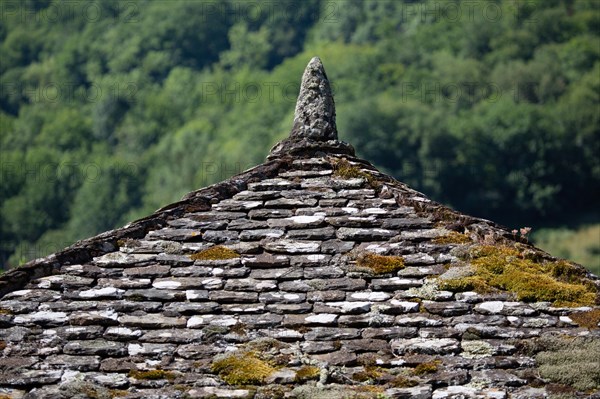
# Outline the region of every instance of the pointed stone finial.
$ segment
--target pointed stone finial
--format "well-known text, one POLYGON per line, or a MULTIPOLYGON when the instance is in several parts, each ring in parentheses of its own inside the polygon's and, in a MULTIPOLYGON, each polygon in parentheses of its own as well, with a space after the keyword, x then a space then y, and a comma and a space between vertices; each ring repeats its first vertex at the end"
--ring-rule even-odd
POLYGON ((337 140, 337 135, 335 106, 330 84, 321 61, 318 57, 313 57, 308 64, 304 72, 296 105, 293 126, 290 137, 304 137, 319 141, 337 140))
POLYGON ((271 160, 286 155, 293 155, 298 157, 329 153, 354 155, 354 150, 351 145, 338 140, 335 106, 331 87, 322 63, 318 57, 313 57, 308 64, 304 72, 296 105, 293 126, 289 137, 276 144, 272 149, 267 159, 271 160))

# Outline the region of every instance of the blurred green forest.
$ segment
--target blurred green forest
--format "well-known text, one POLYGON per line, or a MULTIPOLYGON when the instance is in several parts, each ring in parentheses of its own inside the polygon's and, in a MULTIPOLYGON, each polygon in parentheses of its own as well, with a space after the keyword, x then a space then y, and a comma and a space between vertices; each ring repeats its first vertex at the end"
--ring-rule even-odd
POLYGON ((99 1, 3 0, 0 4, 0 181, 0 270, 51 253, 77 240, 128 223, 180 198, 185 193, 224 179, 263 161, 272 145, 289 134, 301 73, 311 57, 319 54, 334 85, 340 137, 354 145, 359 155, 405 183, 465 213, 494 220, 511 228, 533 226, 539 243, 549 252, 579 260, 600 275, 600 100, 600 2, 593 0, 424 0, 415 0, 181 1, 99 1))

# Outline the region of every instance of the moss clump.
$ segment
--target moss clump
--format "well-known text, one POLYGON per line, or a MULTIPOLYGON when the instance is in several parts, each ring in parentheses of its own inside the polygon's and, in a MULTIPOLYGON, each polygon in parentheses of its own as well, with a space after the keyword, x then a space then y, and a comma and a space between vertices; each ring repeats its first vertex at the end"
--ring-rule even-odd
POLYGON ((363 385, 361 386, 353 387, 353 388, 356 392, 369 393, 376 394, 377 399, 378 398, 382 397, 380 395, 385 391, 384 387, 375 385, 363 385))
POLYGON ((352 375, 352 379, 359 382, 373 381, 379 379, 384 375, 382 371, 377 367, 371 366, 365 366, 363 370, 355 373, 352 375))
POLYGON ((467 224, 467 220, 465 220, 464 216, 459 214, 455 211, 445 206, 437 206, 428 212, 434 221, 438 222, 438 227, 443 227, 447 225, 456 223, 459 225, 464 226, 467 224))
POLYGON ((243 323, 237 323, 231 327, 229 331, 230 333, 234 333, 239 335, 242 336, 246 336, 247 332, 246 328, 248 327, 243 323))
POLYGON ((256 339, 244 344, 244 348, 246 351, 253 352, 261 353, 261 356, 264 356, 268 354, 275 354, 282 350, 290 345, 273 338, 265 337, 256 339))
POLYGON ((333 176, 338 177, 344 179, 361 178, 365 180, 370 187, 375 189, 381 185, 372 175, 364 171, 358 166, 351 164, 347 159, 343 158, 343 159, 338 160, 333 163, 333 176))
POLYGON ((405 377, 405 376, 400 375, 391 380, 389 384, 393 387, 398 388, 402 388, 413 387, 419 384, 419 382, 413 379, 405 377))
POLYGON ((238 258, 241 256, 237 252, 229 248, 222 246, 218 245, 207 249, 191 255, 190 258, 193 260, 224 260, 238 258))
POLYGON ((439 289, 455 292, 459 292, 474 291, 482 294, 491 292, 498 291, 491 286, 483 279, 476 275, 476 276, 461 277, 456 279, 442 280, 439 281, 439 289))
POLYGON ((371 270, 376 274, 381 274, 390 273, 404 268, 404 261, 402 257, 396 256, 387 256, 379 255, 372 253, 363 253, 357 260, 357 265, 360 267, 367 268, 371 270))
POLYGON ((297 370, 296 372, 295 381, 298 382, 303 382, 311 380, 315 380, 319 379, 320 375, 320 370, 318 367, 312 366, 304 366, 297 370))
POLYGON ((264 383, 265 379, 276 370, 266 362, 262 360, 253 352, 247 352, 245 353, 238 353, 232 354, 216 359, 211 366, 211 371, 219 375, 227 384, 234 385, 251 385, 264 383))
POLYGON ((541 376, 553 382, 566 385, 581 391, 596 390, 600 388, 600 339, 596 338, 579 337, 575 338, 562 338, 556 337, 545 343, 547 350, 539 353, 535 358, 541 376))
POLYGON ((160 380, 165 379, 171 381, 175 379, 175 374, 172 372, 161 370, 156 369, 154 370, 141 371, 135 370, 131 370, 127 376, 134 378, 138 380, 160 380))
POLYGON ((599 329, 598 325, 600 322, 600 309, 596 309, 588 311, 575 313, 568 316, 581 327, 592 329, 599 329))
POLYGON ((472 242, 471 238, 466 234, 453 231, 446 235, 432 239, 432 242, 438 244, 464 244, 472 242))
POLYGON ((455 279, 439 280, 439 288, 456 292, 467 291, 487 292, 497 290, 514 292, 519 300, 528 302, 543 301, 551 302, 556 306, 571 306, 594 305, 597 295, 597 290, 593 283, 586 278, 585 271, 565 261, 543 261, 524 254, 517 247, 482 245, 474 248, 470 251, 471 265, 474 269, 474 275, 455 279))
POLYGON ((425 374, 434 373, 438 371, 440 363, 442 363, 438 360, 435 361, 427 362, 417 365, 413 371, 414 375, 423 375, 425 374))

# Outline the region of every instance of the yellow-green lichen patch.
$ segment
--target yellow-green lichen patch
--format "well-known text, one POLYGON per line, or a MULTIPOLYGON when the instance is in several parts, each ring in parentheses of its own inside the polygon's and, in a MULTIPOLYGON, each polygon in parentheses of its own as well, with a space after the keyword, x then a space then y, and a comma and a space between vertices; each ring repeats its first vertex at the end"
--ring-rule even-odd
POLYGON ((370 269, 373 273, 378 274, 382 274, 394 272, 404 268, 404 261, 402 257, 396 256, 388 256, 380 255, 372 253, 364 253, 358 257, 357 261, 357 265, 360 267, 370 269))
POLYGON ((127 376, 134 378, 138 380, 161 380, 165 379, 171 381, 175 379, 175 373, 163 370, 155 369, 153 370, 145 370, 147 371, 139 370, 131 370, 127 376))
POLYGON ((0 308, 0 315, 12 315, 13 313, 13 312, 7 309, 0 308))
POLYGON ((224 246, 217 245, 207 249, 191 255, 190 258, 193 260, 224 260, 238 258, 241 256, 237 252, 231 249, 224 246))
POLYGON ((347 179, 360 178, 365 180, 369 186, 373 188, 377 188, 381 184, 372 175, 364 171, 358 166, 351 164, 347 159, 343 158, 333 162, 333 176, 343 179, 347 179))
POLYGON ((319 379, 320 375, 320 369, 315 366, 304 366, 296 371, 295 382, 305 382, 311 380, 315 380, 319 379))
POLYGON ((419 364, 414 368, 413 373, 416 375, 422 375, 437 372, 441 363, 439 360, 434 360, 436 361, 427 362, 419 364))
POLYGON ((469 253, 471 266, 475 269, 473 275, 456 279, 440 280, 439 285, 441 289, 457 292, 466 291, 488 292, 496 290, 507 291, 515 293, 518 300, 529 302, 542 301, 552 302, 554 306, 571 306, 594 305, 597 295, 597 288, 586 276, 585 271, 566 261, 545 261, 523 253, 519 248, 511 246, 501 246, 483 245, 472 248, 469 253))
POLYGON ((264 383, 265 379, 272 374, 276 369, 260 358, 253 352, 246 352, 244 353, 235 353, 220 357, 214 360, 211 366, 211 372, 218 374, 228 385, 252 385, 264 383))
POLYGON ((491 356, 495 354, 496 352, 495 348, 488 342, 477 339, 469 340, 464 338, 471 336, 476 339, 478 333, 473 333, 468 329, 463 336, 463 340, 461 343, 461 347, 462 351, 461 355, 463 358, 474 359, 482 358, 491 356))
POLYGON ((453 231, 447 234, 447 235, 435 238, 432 241, 437 244, 466 244, 472 242, 471 238, 466 234, 453 231))
POLYGON ((569 317, 581 327, 592 329, 598 329, 600 321, 600 309, 594 309, 589 311, 579 312, 571 314, 569 317))
POLYGON ((537 354, 535 358, 541 377, 555 383, 564 384, 580 391, 588 391, 600 389, 600 339, 593 337, 556 337, 545 343, 547 349, 537 354))

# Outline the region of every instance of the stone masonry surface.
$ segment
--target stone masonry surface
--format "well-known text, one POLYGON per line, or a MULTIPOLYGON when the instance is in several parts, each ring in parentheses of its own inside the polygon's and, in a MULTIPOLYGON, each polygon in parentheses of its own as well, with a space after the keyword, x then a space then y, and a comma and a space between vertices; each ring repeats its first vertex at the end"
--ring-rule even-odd
MULTIPOLYGON (((552 392, 552 383, 539 374, 534 353, 525 349, 547 336, 598 339, 600 330, 580 325, 570 316, 596 308, 554 306, 549 302, 523 302, 511 291, 483 292, 440 289, 441 276, 468 269, 463 253, 475 245, 494 243, 521 245, 542 257, 551 258, 493 223, 459 214, 432 201, 352 155, 327 130, 325 149, 317 146, 297 148, 226 182, 188 194, 183 200, 126 227, 83 241, 64 251, 5 274, 0 282, 0 398, 489 398, 545 398, 552 392), (465 243, 446 239, 460 233, 465 243)), ((569 391, 574 397, 599 396, 597 390, 569 391)), ((598 278, 588 274, 589 283, 598 286, 598 278)))

